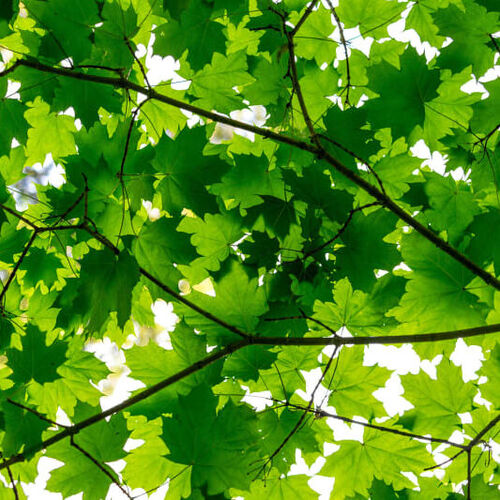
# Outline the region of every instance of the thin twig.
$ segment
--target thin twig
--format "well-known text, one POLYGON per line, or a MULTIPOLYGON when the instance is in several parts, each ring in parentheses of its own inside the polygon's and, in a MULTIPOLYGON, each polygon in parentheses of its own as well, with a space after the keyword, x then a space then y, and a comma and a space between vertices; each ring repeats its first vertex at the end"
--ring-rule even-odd
POLYGON ((37 230, 38 226, 17 212, 13 209, 10 208, 3 204, 0 204, 0 208, 10 214, 17 218, 19 220, 23 222, 27 225, 31 227, 32 229, 37 230))
POLYGON ((344 223, 334 236, 320 246, 313 249, 309 251, 304 254, 304 258, 306 258, 319 251, 320 251, 331 244, 340 237, 347 228, 356 212, 363 210, 370 207, 375 206, 381 204, 378 202, 373 202, 368 204, 367 204, 351 209, 345 222, 344 223))
MULTIPOLYGON (((440 438, 436 438, 431 436, 422 435, 402 430, 361 421, 328 412, 319 408, 315 409, 309 408, 307 411, 314 414, 319 418, 330 418, 343 421, 348 423, 357 425, 414 439, 419 439, 424 441, 452 446, 462 450, 455 456, 443 463, 444 464, 453 459, 460 454, 466 451, 467 446, 455 442, 440 438)), ((278 404, 282 407, 288 407, 299 410, 307 410, 307 406, 302 405, 280 400, 270 396, 256 395, 248 394, 248 395, 233 393, 217 393, 214 395, 223 396, 234 396, 258 398, 268 400, 278 404)), ((424 470, 430 470, 441 466, 437 465, 424 470)))
POLYGON ((500 413, 488 423, 476 436, 467 446, 469 450, 471 449, 481 441, 484 435, 494 427, 500 420, 500 413))
POLYGON ((127 491, 120 483, 118 478, 113 475, 109 470, 94 457, 88 452, 75 442, 73 434, 70 437, 70 444, 93 463, 98 469, 110 479, 112 483, 116 485, 122 492, 125 495, 131 500, 132 500, 132 496, 127 491))
POLYGON ((467 452, 467 500, 471 500, 471 449, 468 449, 467 452))
MULTIPOLYGON (((260 474, 264 473, 268 465, 272 464, 273 459, 276 457, 289 441, 301 427, 308 413, 311 409, 314 403, 314 398, 316 393, 328 371, 335 356, 340 346, 336 346, 325 367, 311 394, 307 407, 303 408, 303 412, 294 426, 270 456, 266 460, 263 465, 259 467, 255 479, 259 477, 260 474)), ((289 401, 285 402, 290 405, 289 401)))
POLYGON ((322 133, 317 133, 318 137, 323 138, 351 156, 366 166, 375 178, 379 186, 382 193, 386 194, 385 188, 382 181, 377 173, 368 161, 364 159, 352 151, 348 148, 338 142, 322 133))
POLYGON ((314 126, 307 109, 298 77, 295 59, 295 52, 292 32, 287 29, 286 20, 283 16, 282 21, 283 31, 286 37, 287 41, 289 56, 289 68, 288 75, 290 78, 294 92, 297 97, 302 114, 310 135, 311 141, 316 144, 317 142, 314 126))
POLYGON ((37 231, 35 231, 28 242, 25 246, 21 254, 2 289, 0 293, 0 308, 4 308, 2 306, 3 300, 20 267, 30 248, 34 242, 37 236, 37 231))
POLYGON ((294 320, 308 320, 315 323, 319 325, 328 331, 334 336, 338 336, 336 331, 321 321, 313 317, 307 315, 301 310, 302 315, 298 316, 279 317, 269 318, 264 318, 264 321, 271 322, 277 321, 294 320))
POLYGON ((346 106, 350 106, 349 93, 351 85, 351 81, 350 68, 349 57, 347 43, 345 38, 342 24, 332 3, 331 0, 326 0, 329 7, 333 15, 338 27, 342 46, 343 45, 346 64, 346 73, 347 81, 345 86, 346 94, 344 104, 346 106))
POLYGON ((500 54, 500 48, 495 38, 492 34, 490 34, 488 35, 492 42, 495 47, 496 51, 500 54))
POLYGON ((132 55, 134 59, 138 65, 143 76, 145 82, 148 88, 150 89, 152 88, 148 80, 146 72, 142 63, 138 58, 135 53, 135 52, 131 46, 130 43, 129 39, 126 37, 124 37, 125 44, 126 44, 128 49, 132 55))
POLYGON ((120 412, 148 398, 152 395, 197 372, 204 368, 250 344, 249 340, 242 340, 236 343, 230 344, 218 351, 211 353, 205 357, 182 370, 133 396, 122 402, 106 410, 96 414, 62 431, 47 439, 35 444, 25 446, 24 451, 12 456, 0 465, 0 470, 17 463, 23 462, 28 458, 41 450, 49 447, 73 435, 77 434, 84 429, 101 421, 112 415, 120 412))
MULTIPOLYGON (((10 483, 11 483, 15 500, 19 500, 19 496, 12 472, 10 467, 7 465, 6 467, 9 478, 10 483)), ((0 451, 0 457, 2 461, 2 464, 5 464, 5 460, 3 455, 0 451)))
MULTIPOLYGON (((125 206, 126 200, 128 197, 125 185, 123 178, 124 169, 129 149, 131 137, 136 119, 141 107, 150 99, 147 98, 137 106, 132 113, 130 123, 128 129, 121 162, 119 171, 117 174, 122 190, 123 205, 122 206, 122 217, 120 226, 118 234, 118 238, 117 245, 121 237, 121 233, 124 225, 126 208, 125 206)), ((131 221, 131 225, 133 229, 132 218, 132 214, 130 212, 131 221)))
POLYGON ((445 465, 452 462, 453 461, 459 456, 463 453, 467 451, 465 447, 458 452, 454 455, 446 460, 438 464, 428 467, 427 467, 423 470, 428 471, 433 470, 437 468, 440 468, 445 465))
POLYGON ((33 414, 38 418, 54 426, 64 428, 68 428, 71 426, 64 425, 50 419, 36 410, 32 408, 25 406, 20 403, 13 400, 9 398, 7 398, 7 402, 15 406, 33 414))

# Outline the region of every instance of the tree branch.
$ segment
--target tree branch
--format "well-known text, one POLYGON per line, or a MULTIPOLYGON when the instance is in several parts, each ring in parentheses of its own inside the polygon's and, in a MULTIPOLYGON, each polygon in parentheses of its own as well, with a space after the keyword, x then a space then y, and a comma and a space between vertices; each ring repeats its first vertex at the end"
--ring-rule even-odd
POLYGON ((483 428, 476 436, 466 447, 470 450, 481 441, 482 437, 497 424, 500 420, 500 413, 488 423, 488 425, 483 428))
POLYGON ((70 444, 93 463, 99 470, 109 478, 111 482, 117 486, 122 492, 125 496, 132 500, 132 497, 126 490, 116 477, 102 464, 94 457, 88 452, 75 442, 74 435, 70 435, 70 444))
POLYGON ((7 402, 15 406, 33 414, 38 418, 50 424, 59 427, 66 428, 70 427, 65 425, 57 423, 57 422, 50 419, 36 410, 32 408, 23 405, 9 398, 7 398, 7 402))
POLYGON ((315 7, 319 2, 321 0, 312 0, 309 4, 304 13, 295 26, 291 33, 292 36, 294 36, 307 19, 312 12, 315 7))
POLYGON ((286 19, 282 16, 282 26, 283 32, 286 36, 289 55, 289 64, 288 75, 290 78, 295 95, 296 94, 303 117, 310 135, 311 141, 318 146, 320 146, 317 140, 314 126, 307 109, 298 77, 295 59, 295 54, 293 36, 292 32, 287 29, 286 23, 286 19))
POLYGON ((37 232, 35 231, 28 242, 25 246, 22 252, 13 269, 9 275, 7 280, 0 294, 0 309, 3 309, 3 300, 6 294, 6 293, 15 277, 19 268, 27 254, 30 248, 34 242, 37 236, 37 232))
POLYGON ((234 352, 251 343, 247 339, 227 346, 219 351, 212 353, 177 373, 148 388, 120 403, 104 411, 94 415, 70 427, 39 443, 30 446, 26 446, 25 451, 14 455, 0 464, 0 470, 9 467, 13 464, 23 462, 29 457, 42 450, 66 438, 76 434, 88 427, 103 420, 107 417, 124 410, 148 398, 163 389, 172 385, 177 382, 234 352))
MULTIPOLYGON (((5 467, 7 471, 11 485, 12 485, 13 493, 15 500, 19 500, 19 496, 16 485, 11 469, 7 464, 5 467)), ((0 457, 2 461, 2 466, 6 463, 2 453, 0 451, 0 457)))
MULTIPOLYGON (((267 459, 264 464, 260 467, 255 478, 256 479, 261 473, 265 472, 266 467, 271 464, 273 460, 289 441, 295 433, 299 431, 303 423, 308 412, 310 412, 313 404, 314 404, 314 398, 317 391, 325 377, 340 346, 337 345, 329 359, 322 373, 311 394, 307 407, 303 408, 303 412, 294 426, 274 451, 267 459)), ((288 401, 287 402, 287 406, 293 406, 288 401)))
MULTIPOLYGON (((16 463, 23 462, 27 457, 60 441, 114 414, 124 410, 183 379, 188 376, 199 371, 209 365, 249 345, 269 345, 280 346, 293 345, 297 346, 324 345, 348 345, 395 344, 413 342, 425 342, 441 340, 447 340, 491 333, 500 331, 500 323, 476 328, 446 332, 426 334, 374 337, 359 337, 303 338, 255 337, 250 337, 243 339, 209 355, 177 373, 146 389, 119 404, 112 407, 107 410, 92 416, 64 430, 40 443, 27 448, 24 452, 13 456, 0 465, 0 470, 16 463)), ((467 446, 476 445, 484 434, 494 426, 500 419, 500 414, 467 446)))
POLYGON ((335 158, 319 144, 312 144, 274 131, 235 120, 227 117, 172 98, 161 94, 152 89, 146 89, 126 79, 81 73, 68 68, 54 68, 30 59, 29 60, 19 59, 12 66, 0 73, 0 77, 4 76, 20 66, 26 66, 40 71, 80 80, 110 85, 119 88, 132 90, 148 97, 212 120, 260 135, 314 154, 318 159, 326 162, 352 182, 368 193, 433 244, 495 289, 500 291, 500 280, 480 267, 437 235, 430 229, 419 222, 384 193, 335 158))
POLYGON ((433 333, 377 336, 341 337, 308 337, 302 338, 286 337, 282 338, 278 337, 263 337, 257 336, 251 337, 252 344, 283 346, 316 346, 339 345, 370 345, 374 344, 391 345, 409 343, 420 343, 453 340, 495 333, 500 332, 500 324, 494 324, 473 328, 433 333))
MULTIPOLYGON (((324 410, 318 409, 308 409, 307 411, 314 413, 319 417, 324 417, 331 418, 353 424, 359 425, 377 430, 415 439, 418 439, 434 443, 445 444, 458 448, 464 451, 467 447, 464 445, 440 438, 436 438, 429 436, 421 435, 401 430, 369 423, 330 413, 324 410)), ((289 402, 289 406, 295 407, 304 410, 307 409, 301 405, 296 405, 289 402)))
POLYGON ((346 92, 345 100, 343 105, 350 106, 349 97, 349 93, 351 85, 351 80, 349 59, 348 52, 347 43, 344 34, 343 28, 341 22, 331 1, 332 0, 326 0, 329 7, 333 15, 338 27, 342 46, 343 46, 344 50, 346 65, 347 81, 345 86, 346 92))
POLYGON ((356 212, 361 211, 367 208, 381 204, 378 202, 375 202, 367 204, 351 209, 349 212, 347 219, 337 232, 335 236, 331 238, 320 246, 308 251, 304 254, 304 258, 306 258, 330 245, 332 243, 339 238, 342 234, 347 228, 356 212))

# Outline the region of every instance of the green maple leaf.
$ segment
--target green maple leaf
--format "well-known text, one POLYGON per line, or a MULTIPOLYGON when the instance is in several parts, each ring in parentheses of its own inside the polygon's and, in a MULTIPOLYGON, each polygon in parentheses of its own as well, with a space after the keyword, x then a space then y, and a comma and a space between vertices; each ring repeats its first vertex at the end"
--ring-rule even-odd
MULTIPOLYGON (((407 154, 400 154, 396 155, 389 155, 385 156, 372 167, 377 174, 383 185, 387 195, 394 199, 402 197, 410 188, 409 183, 417 181, 419 179, 412 173, 420 167, 421 162, 419 159, 407 154)), ((372 174, 368 173, 365 178, 370 180, 373 184, 378 185, 372 174)))
POLYGON ((164 135, 156 147, 156 157, 153 164, 156 170, 165 176, 155 188, 162 195, 163 208, 172 214, 179 214, 185 207, 199 215, 217 212, 217 205, 214 196, 208 193, 206 186, 217 182, 230 166, 215 156, 203 156, 203 150, 206 140, 206 133, 201 126, 190 130, 186 128, 176 137, 175 141, 164 135))
POLYGON ((423 127, 423 135, 426 142, 433 149, 439 147, 438 140, 448 135, 452 135, 455 133, 453 129, 460 128, 466 131, 469 127, 469 123, 473 115, 473 104, 480 100, 480 94, 476 92, 470 94, 462 91, 461 87, 470 79, 471 67, 469 66, 461 72, 452 75, 451 71, 445 70, 441 72, 441 83, 437 90, 438 96, 425 104, 425 119, 423 127))
POLYGON ((250 481, 247 472, 252 461, 256 458, 254 448, 257 437, 256 420, 250 409, 244 406, 236 406, 229 401, 219 412, 216 412, 217 400, 206 386, 201 385, 193 390, 188 396, 180 398, 177 408, 172 417, 163 419, 163 437, 169 450, 168 460, 187 465, 192 465, 191 479, 193 486, 207 485, 208 494, 221 493, 229 487, 249 487, 250 481))
MULTIPOLYGON (((131 40, 138 30, 138 17, 133 5, 130 3, 125 11, 125 5, 118 1, 105 1, 101 13, 102 24, 95 31, 95 43, 94 47, 95 57, 102 61, 106 66, 122 68, 127 67, 132 64, 134 57, 124 40, 131 40)), ((133 44, 129 43, 134 51, 133 44)))
MULTIPOLYGON (((244 87, 242 91, 245 96, 252 104, 270 106, 276 105, 280 101, 284 101, 289 94, 289 82, 282 77, 287 70, 283 67, 283 61, 278 64, 272 64, 264 59, 259 59, 256 63, 254 69, 250 66, 249 71, 255 81, 244 87)), ((251 63, 253 61, 250 57, 251 63)))
MULTIPOLYGON (((134 247, 134 251, 138 264, 163 282, 176 287, 181 275, 173 264, 188 264, 196 255, 193 248, 190 244, 188 236, 176 230, 179 223, 178 219, 170 218, 162 218, 149 225, 144 225, 139 234, 134 247)), ((161 293, 158 289, 155 293, 159 294, 161 293)))
POLYGON ((230 54, 226 57, 218 53, 214 53, 211 64, 206 66, 192 76, 192 84, 189 89, 189 93, 198 99, 196 102, 200 107, 208 109, 216 109, 222 112, 228 112, 238 107, 241 107, 241 99, 232 88, 236 86, 241 87, 247 85, 253 82, 253 78, 247 71, 246 54, 242 51, 234 53, 230 54))
POLYGON ((365 429, 362 443, 355 441, 340 441, 340 450, 328 456, 325 464, 321 470, 321 474, 336 477, 333 492, 339 500, 351 496, 357 493, 366 496, 374 478, 380 479, 392 485, 398 490, 404 487, 413 487, 413 483, 400 473, 403 471, 414 470, 421 472, 430 464, 431 460, 422 443, 388 433, 381 433, 371 429, 365 429))
POLYGON ((128 424, 133 425, 132 432, 130 436, 133 439, 141 439, 145 442, 140 446, 134 449, 126 458, 126 466, 123 472, 124 481, 132 488, 139 487, 151 489, 165 482, 172 468, 170 464, 164 457, 168 450, 161 438, 162 429, 161 420, 157 419, 148 421, 144 416, 139 416, 128 419, 128 424))
POLYGON ((414 29, 419 35, 422 42, 426 41, 436 48, 440 48, 445 40, 445 37, 439 35, 439 29, 434 22, 432 15, 436 11, 436 6, 434 2, 426 0, 415 3, 406 19, 406 29, 414 29))
POLYGON ((261 377, 256 383, 251 381, 246 383, 252 392, 258 392, 264 390, 270 390, 274 397, 281 399, 287 399, 292 396, 296 389, 305 387, 305 380, 303 375, 300 370, 308 370, 317 366, 317 357, 320 351, 318 348, 312 348, 307 350, 291 346, 285 350, 280 351, 277 359, 272 367, 266 370, 260 371, 261 377))
POLYGON ((25 104, 13 99, 7 99, 5 98, 0 100, 0 122, 2 123, 2 127, 0 131, 0 156, 9 154, 11 148, 12 140, 15 139, 22 144, 26 144, 28 125, 23 115, 27 108, 25 104))
POLYGON ((327 97, 331 96, 338 92, 337 83, 339 76, 333 68, 328 67, 323 70, 319 69, 315 64, 312 69, 305 72, 305 76, 301 78, 299 82, 304 95, 306 105, 311 118, 316 123, 321 123, 320 119, 331 106, 331 102, 327 97))
POLYGON ((83 125, 88 129, 94 125, 99 119, 98 111, 101 107, 105 108, 108 112, 119 112, 121 109, 121 101, 120 97, 112 88, 99 84, 90 84, 87 82, 62 79, 59 86, 55 92, 55 98, 51 106, 58 110, 64 110, 71 106, 74 108, 76 117, 80 119, 83 125))
POLYGON ((469 382, 464 384, 461 369, 445 359, 437 366, 437 379, 433 380, 427 374, 422 372, 416 375, 407 375, 403 376, 404 397, 414 405, 416 409, 410 411, 402 417, 402 421, 413 430, 418 433, 431 433, 445 438, 450 435, 453 427, 460 424, 458 413, 464 413, 472 409, 472 400, 476 392, 474 385, 469 382))
MULTIPOLYGON (((157 383, 188 367, 193 363, 197 362, 206 355, 206 345, 204 337, 197 335, 183 324, 177 324, 175 332, 171 334, 174 350, 166 350, 153 343, 143 347, 135 347, 126 352, 127 365, 131 371, 131 377, 138 379, 149 386, 157 383)), ((145 401, 134 406, 134 413, 156 416, 161 413, 171 409, 180 394, 187 394, 200 383, 208 383, 218 379, 218 373, 221 366, 215 365, 203 372, 184 379, 177 384, 164 390, 145 401)))
POLYGON ((404 260, 413 272, 407 276, 409 280, 406 286, 406 291, 399 305, 389 313, 394 316, 402 323, 400 330, 408 332, 415 331, 427 332, 477 326, 483 322, 482 316, 477 308, 477 299, 467 291, 467 286, 472 278, 472 274, 418 235, 414 233, 403 237, 401 248, 404 260), (451 315, 447 313, 451 310, 455 312, 451 315))
MULTIPOLYGON (((365 107, 358 108, 350 108, 342 112, 338 107, 334 107, 328 111, 324 120, 327 136, 332 138, 345 148, 351 151, 355 151, 357 155, 367 161, 372 154, 376 152, 378 148, 376 142, 373 141, 372 134, 367 128, 367 116, 365 107)), ((336 148, 331 144, 326 141, 322 141, 327 148, 331 149, 335 156, 345 163, 350 165, 356 160, 341 148, 336 148)), ((347 182, 343 179, 341 182, 347 182)))
POLYGON ((240 208, 245 209, 263 203, 262 195, 279 197, 283 189, 283 187, 280 176, 280 170, 276 168, 270 169, 268 160, 264 155, 256 158, 245 155, 239 155, 235 157, 235 166, 230 169, 222 178, 222 182, 212 186, 211 191, 216 194, 220 195, 224 200, 234 200, 234 204, 239 204, 240 208))
MULTIPOLYGON (((228 264, 226 272, 220 280, 214 284, 215 298, 196 291, 191 293, 189 298, 211 313, 230 324, 251 333, 258 322, 258 318, 266 312, 268 307, 263 287, 258 286, 258 278, 249 278, 244 266, 231 260, 228 264)), ((196 328, 200 328, 205 331, 223 332, 227 335, 227 330, 202 317, 198 313, 180 304, 175 310, 182 313, 187 323, 196 328)))
POLYGON ((25 334, 21 339, 22 350, 13 348, 8 351, 8 355, 9 365, 13 371, 11 378, 15 383, 28 382, 32 379, 41 383, 53 381, 57 378, 57 368, 64 363, 67 346, 62 342, 57 340, 47 347, 46 342, 45 335, 35 327, 29 326, 25 334))
POLYGON ((76 62, 80 62, 90 55, 92 45, 90 38, 92 31, 91 26, 99 21, 97 5, 91 0, 77 0, 70 5, 63 0, 51 0, 47 1, 33 0, 26 0, 25 5, 28 12, 47 33, 42 40, 41 52, 58 61, 71 56, 76 62))
POLYGON ((424 188, 429 198, 429 203, 432 209, 426 212, 428 219, 436 230, 440 231, 446 230, 451 241, 455 241, 457 236, 461 234, 473 220, 474 216, 478 214, 480 209, 475 200, 473 195, 466 184, 461 182, 455 182, 451 176, 445 178, 439 175, 430 173, 425 175, 428 180, 424 188))
POLYGON ((261 370, 269 369, 278 356, 274 353, 270 352, 261 346, 250 346, 242 350, 240 350, 225 361, 222 374, 226 376, 238 378, 245 381, 250 379, 257 381, 261 370))
POLYGON ((390 127, 394 138, 402 136, 408 136, 416 125, 423 125, 425 116, 425 104, 433 99, 436 95, 436 90, 439 84, 439 72, 435 70, 430 70, 421 56, 419 57, 412 49, 407 49, 400 58, 401 70, 397 70, 386 62, 367 68, 371 89, 377 93, 379 97, 369 101, 366 106, 369 120, 373 127, 378 128, 390 127))
POLYGON ((57 372, 60 377, 52 382, 47 382, 42 385, 31 384, 27 391, 37 406, 39 411, 49 416, 49 418, 56 419, 57 408, 61 407, 71 418, 74 414, 74 409, 78 401, 94 406, 98 405, 102 393, 91 384, 96 384, 110 374, 105 364, 101 362, 92 354, 87 352, 78 351, 57 368, 57 372))
POLYGON ((270 456, 279 448, 282 443, 285 443, 273 460, 273 466, 282 474, 286 472, 295 458, 295 452, 296 448, 301 449, 305 454, 312 455, 317 457, 319 450, 319 444, 316 437, 315 427, 311 426, 305 426, 295 433, 285 442, 285 440, 295 427, 301 417, 301 412, 291 411, 286 408, 278 415, 276 412, 263 414, 259 423, 259 429, 262 434, 264 442, 262 447, 264 452, 270 456))
POLYGON ((24 285, 27 287, 35 287, 41 280, 49 289, 57 280, 57 271, 62 265, 60 260, 54 254, 50 253, 43 249, 34 247, 36 248, 31 248, 29 253, 23 261, 21 268, 27 271, 23 279, 24 285))
MULTIPOLYGON (((303 57, 310 60, 314 59, 319 66, 325 63, 331 63, 334 57, 334 52, 330 44, 325 42, 334 30, 331 19, 331 12, 322 5, 319 5, 319 8, 311 15, 306 20, 300 30, 300 32, 295 39, 296 45, 295 52, 299 57, 303 57)), ((294 18, 298 21, 299 17, 298 15, 294 18)))
POLYGON ((392 23, 398 20, 405 6, 393 0, 388 1, 382 0, 377 0, 373 1, 367 0, 341 0, 338 9, 338 15, 344 24, 346 28, 353 28, 359 25, 361 34, 370 36, 376 38, 382 38, 387 32, 387 26, 392 23))
POLYGON ((37 98, 32 107, 25 112, 25 118, 30 125, 26 147, 27 163, 32 164, 39 162, 44 162, 46 154, 51 153, 55 161, 62 157, 70 155, 76 152, 73 132, 76 132, 73 119, 70 117, 49 112, 49 105, 37 98))
MULTIPOLYGON (((384 323, 386 323, 384 316, 384 311, 379 309, 373 297, 359 290, 354 290, 346 277, 336 282, 333 292, 333 297, 335 302, 326 302, 316 301, 314 308, 314 318, 320 321, 336 331, 340 330, 342 327, 346 327, 350 333, 354 335, 375 334, 384 331, 384 323)), ((318 325, 311 322, 311 327, 322 330, 322 333, 328 333, 318 325)))
POLYGON ((381 269, 391 270, 399 261, 399 255, 394 246, 382 240, 393 229, 394 217, 382 211, 378 210, 366 216, 358 212, 353 217, 354 224, 350 224, 340 237, 345 246, 334 252, 336 260, 336 266, 341 277, 348 276, 353 286, 363 290, 369 289, 375 281, 374 269, 381 269))
MULTIPOLYGON (((187 120, 186 116, 178 109, 174 107, 159 101, 150 100, 141 107, 141 116, 143 124, 147 129, 150 135, 156 142, 160 140, 164 132, 175 135, 184 127, 187 120)), ((162 94, 178 100, 182 100, 184 96, 185 92, 168 88, 162 90, 162 94)))
POLYGON ((188 51, 187 59, 194 70, 200 69, 211 60, 214 52, 223 54, 225 39, 222 25, 210 19, 212 12, 211 7, 205 2, 201 0, 190 0, 188 8, 181 13, 180 22, 173 20, 158 26, 155 31, 156 39, 154 47, 156 53, 163 56, 171 55, 179 59, 187 48, 188 51))
POLYGON ((1 446, 4 453, 11 456, 22 450, 27 456, 31 457, 32 453, 29 447, 35 446, 41 442, 42 438, 42 432, 46 430, 50 425, 33 414, 33 413, 7 402, 2 402, 2 409, 0 416, 2 419, 2 425, 4 432, 1 446))
POLYGON ((452 4, 448 8, 438 10, 434 15, 434 22, 439 28, 439 34, 453 38, 453 43, 442 50, 437 62, 441 67, 450 69, 456 72, 471 64, 474 72, 481 75, 490 67, 494 53, 486 44, 490 41, 488 33, 492 33, 498 28, 498 13, 489 12, 482 6, 470 0, 463 0, 464 10, 452 4))
MULTIPOLYGON (((47 490, 60 492, 67 497, 83 491, 83 498, 104 498, 112 481, 109 476, 115 476, 117 481, 116 473, 105 463, 123 458, 127 454, 122 450, 129 435, 125 420, 122 415, 113 415, 109 422, 102 421, 89 428, 82 431, 74 438, 74 442, 103 467, 107 473, 96 467, 95 463, 78 449, 66 442, 62 442, 51 448, 50 456, 66 464, 51 472, 51 476, 47 484, 47 490)), ((93 414, 94 409, 82 406, 77 408, 77 414, 80 420, 93 414)))
POLYGON ((373 392, 384 385, 390 375, 388 370, 376 366, 368 367, 363 365, 364 353, 362 349, 356 348, 344 349, 339 354, 338 361, 335 365, 335 376, 330 387, 331 393, 329 397, 329 404, 335 408, 338 414, 349 417, 357 415, 370 419, 377 416, 386 415, 382 405, 373 395, 373 392))
POLYGON ((106 249, 101 251, 89 253, 82 262, 81 279, 78 293, 80 300, 79 309, 88 320, 87 331, 91 333, 98 333, 106 322, 111 312, 116 311, 118 315, 118 323, 121 328, 129 318, 131 310, 131 297, 132 291, 139 278, 139 272, 136 260, 126 252, 122 252, 117 258, 110 250, 106 249))
POLYGON ((199 265, 209 270, 216 271, 220 268, 220 263, 228 257, 232 246, 243 236, 241 225, 241 221, 236 214, 230 212, 226 214, 205 215, 204 220, 191 217, 184 217, 179 225, 178 230, 192 235, 190 239, 192 245, 196 247, 197 252, 201 257, 193 261, 192 265, 196 266, 199 265))

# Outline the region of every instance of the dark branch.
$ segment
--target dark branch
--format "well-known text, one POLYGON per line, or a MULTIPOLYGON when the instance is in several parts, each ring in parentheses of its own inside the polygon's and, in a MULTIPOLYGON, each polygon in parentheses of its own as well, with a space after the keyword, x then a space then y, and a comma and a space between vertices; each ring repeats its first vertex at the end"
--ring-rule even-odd
MULTIPOLYGON (((340 346, 336 346, 323 371, 311 394, 307 407, 301 409, 304 410, 294 426, 280 444, 268 458, 265 462, 259 469, 257 473, 256 478, 262 473, 264 473, 268 465, 272 463, 273 460, 286 445, 293 436, 300 430, 309 411, 310 412, 314 402, 315 395, 331 366, 331 364, 340 346)), ((295 406, 287 401, 286 406, 295 406)))
POLYGON ((488 35, 492 42, 497 52, 500 54, 500 48, 497 42, 495 37, 491 34, 488 35))
POLYGON ((35 231, 28 242, 25 246, 21 254, 9 276, 0 294, 0 308, 3 308, 2 304, 5 296, 19 269, 19 268, 27 254, 30 248, 34 242, 37 236, 37 232, 35 231))
MULTIPOLYGON (((11 469, 7 464, 5 467, 7 471, 9 478, 10 483, 11 483, 15 500, 19 500, 19 496, 16 485, 11 469)), ((5 460, 2 453, 0 451, 0 457, 2 461, 2 469, 5 462, 5 460)))
POLYGON ((167 387, 177 382, 236 351, 249 344, 249 340, 243 340, 239 342, 229 345, 219 351, 212 353, 177 373, 144 390, 119 404, 112 407, 100 413, 94 415, 72 426, 41 442, 25 448, 24 452, 15 455, 4 461, 0 466, 0 470, 9 467, 14 464, 22 462, 36 453, 51 446, 56 443, 78 433, 82 430, 114 414, 122 411, 148 398, 152 395, 167 387))
POLYGON ((335 236, 331 238, 320 246, 313 249, 309 251, 304 254, 304 258, 308 257, 330 245, 342 235, 342 234, 347 228, 356 212, 360 211, 373 206, 381 204, 378 202, 375 202, 360 206, 350 210, 347 219, 338 231, 335 236))
POLYGON ((483 436, 495 426, 500 420, 500 412, 498 415, 489 422, 487 426, 484 427, 468 445, 467 448, 470 450, 482 440, 483 436))
POLYGON ((292 36, 294 36, 307 19, 313 11, 315 7, 319 2, 319 0, 312 0, 309 4, 304 13, 295 26, 291 33, 292 36))
POLYGON ((94 457, 88 452, 75 442, 73 434, 70 437, 70 444, 93 463, 97 468, 111 480, 122 492, 125 495, 131 500, 133 500, 131 496, 122 485, 117 477, 116 477, 102 464, 94 457))
POLYGON ((58 423, 48 418, 44 415, 39 412, 38 411, 31 408, 23 405, 9 398, 7 398, 7 402, 15 406, 33 414, 38 418, 48 423, 57 427, 66 428, 68 428, 68 426, 58 423))
POLYGON ((349 98, 349 93, 351 85, 350 65, 349 60, 348 49, 346 40, 344 34, 343 26, 331 1, 332 0, 326 0, 329 7, 333 15, 338 27, 342 46, 343 46, 346 64, 346 71, 347 81, 345 85, 346 94, 344 104, 346 106, 350 105, 349 98))
POLYGON ((342 163, 322 148, 321 144, 313 144, 275 132, 271 130, 247 124, 166 96, 159 93, 152 89, 146 89, 123 78, 117 78, 86 74, 66 68, 56 68, 42 64, 36 61, 19 59, 12 66, 0 73, 0 77, 4 76, 20 66, 26 66, 40 71, 76 79, 109 85, 127 90, 133 90, 148 97, 227 125, 252 132, 267 138, 296 147, 313 154, 320 160, 324 160, 344 176, 364 190, 428 240, 435 246, 447 254, 485 282, 500 291, 500 280, 480 267, 437 235, 430 229, 419 222, 385 194, 342 163))

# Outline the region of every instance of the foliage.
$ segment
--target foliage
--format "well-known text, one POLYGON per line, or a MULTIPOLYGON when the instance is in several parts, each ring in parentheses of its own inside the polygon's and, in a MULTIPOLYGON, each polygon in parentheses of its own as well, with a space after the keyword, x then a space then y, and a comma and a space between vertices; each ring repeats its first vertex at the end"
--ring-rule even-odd
POLYGON ((4 286, 0 292, 0 388, 1 497, 24 498, 23 486, 35 479, 41 456, 59 460, 45 487, 66 497, 80 492, 89 499, 132 495, 131 488, 153 491, 168 482, 167 498, 318 498, 306 474, 292 473, 298 455, 333 482, 332 499, 498 498, 499 466, 493 454, 499 419, 500 245, 498 80, 484 83, 488 95, 463 90, 466 83, 484 76, 498 57, 499 8, 491 0, 340 0, 338 7, 330 1, 128 0, 6 0, 0 4, 0 44, 3 61, 0 76, 0 268, 4 286), (420 372, 399 378, 410 410, 392 415, 375 392, 397 375, 380 363, 370 366, 364 360, 371 344, 406 344, 422 362, 420 372), (105 411, 101 409, 102 381, 118 376, 88 350, 101 338, 121 349, 126 360, 121 369, 146 386, 105 411), (30 174, 28 168, 50 160, 64 169, 64 184, 41 183, 25 211, 15 202, 16 185, 30 174), (150 307, 159 298, 171 303, 178 320, 167 345, 145 340, 141 332, 158 330, 150 307), (459 341, 482 351, 483 361, 474 379, 465 382, 452 354, 459 341), (392 23, 406 24, 434 55, 427 57, 393 36, 392 23), (444 175, 433 171, 413 153, 419 140, 447 160, 444 175), (341 420, 361 439, 344 439, 331 430, 341 420), (154 60, 155 72, 175 63, 177 69, 159 78, 146 69, 154 60), (234 119, 252 106, 254 122, 234 119), (368 54, 357 48, 359 40, 371 41, 368 54), (265 399, 265 411, 255 403, 250 393, 265 399), (129 438, 140 440, 137 447, 124 446, 129 438), (432 361, 437 373, 422 370, 432 361))

